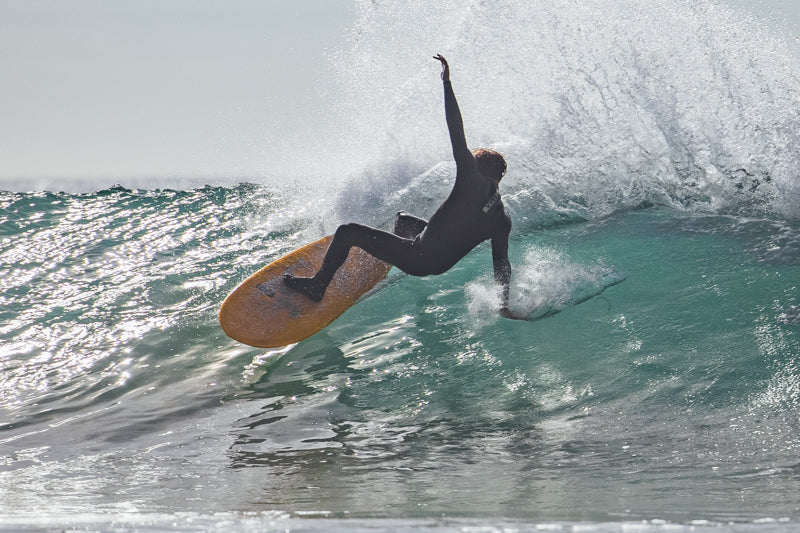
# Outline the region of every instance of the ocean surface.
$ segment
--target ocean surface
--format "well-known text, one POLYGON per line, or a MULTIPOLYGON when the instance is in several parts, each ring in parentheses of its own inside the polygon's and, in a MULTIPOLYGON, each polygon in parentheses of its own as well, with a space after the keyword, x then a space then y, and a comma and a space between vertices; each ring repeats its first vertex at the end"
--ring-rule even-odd
POLYGON ((299 167, 305 174, 224 185, 177 185, 167 177, 149 187, 97 185, 0 194, 0 530, 203 531, 757 531, 800 530, 800 79, 798 42, 772 34, 755 21, 714 3, 676 1, 526 2, 440 2, 435 9, 421 1, 362 4, 349 44, 331 53, 327 97, 338 102, 332 118, 342 133, 299 167), (417 279, 396 271, 330 326, 308 340, 279 350, 252 349, 224 336, 216 317, 224 297, 258 268, 349 220, 384 226, 399 209, 428 217, 449 191, 454 174, 443 114, 435 51, 448 56, 470 144, 503 150, 510 166, 500 190, 514 223, 509 250, 513 269, 512 305, 529 321, 499 319, 488 244, 481 245, 445 275, 417 279))

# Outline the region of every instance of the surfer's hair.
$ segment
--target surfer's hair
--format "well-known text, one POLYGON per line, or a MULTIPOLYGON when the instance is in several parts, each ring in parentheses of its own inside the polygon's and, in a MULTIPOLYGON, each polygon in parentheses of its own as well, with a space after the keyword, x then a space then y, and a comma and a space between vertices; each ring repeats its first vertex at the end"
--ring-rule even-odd
POLYGON ((505 159, 501 154, 493 150, 480 148, 472 151, 472 153, 475 158, 479 172, 483 175, 499 183, 506 172, 507 166, 505 159))

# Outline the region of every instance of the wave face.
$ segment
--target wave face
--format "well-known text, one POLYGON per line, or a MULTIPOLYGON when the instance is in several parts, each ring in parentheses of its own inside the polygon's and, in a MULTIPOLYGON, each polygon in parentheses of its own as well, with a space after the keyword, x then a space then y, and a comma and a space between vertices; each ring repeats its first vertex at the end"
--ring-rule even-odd
POLYGON ((747 521, 786 518, 793 507, 786 495, 797 494, 799 337, 800 226, 785 221, 693 214, 660 207, 628 211, 595 221, 572 221, 512 235, 513 305, 530 313, 533 323, 498 319, 488 247, 479 247, 446 275, 419 279, 396 273, 324 331, 301 344, 266 352, 226 339, 215 318, 224 296, 255 269, 307 241, 319 229, 313 216, 302 217, 296 203, 256 186, 180 191, 135 191, 119 188, 87 194, 1 193, 2 345, 0 352, 0 481, 6 525, 43 524, 36 509, 94 524, 118 513, 133 513, 135 523, 174 524, 173 513, 241 512, 258 513, 260 527, 274 518, 313 515, 371 518, 413 518, 451 515, 535 521, 675 520, 747 521), (754 493, 733 512, 727 503, 744 483, 754 493))
POLYGON ((401 528, 450 531, 453 527, 606 528, 711 528, 733 523, 753 532, 797 526, 800 383, 800 223, 798 215, 798 52, 796 46, 720 5, 682 1, 577 3, 558 0, 545 6, 523 1, 411 2, 363 2, 348 46, 330 53, 330 137, 305 168, 309 146, 295 152, 299 173, 311 168, 302 187, 274 184, 293 176, 270 176, 262 183, 180 190, 116 188, 80 193, 0 193, 0 528, 117 528, 120 515, 137 529, 192 529, 195 523, 229 530, 401 528), (393 271, 387 280, 320 334, 283 350, 263 351, 225 338, 215 315, 224 297, 256 269, 347 221, 382 224, 400 209, 428 216, 450 189, 454 170, 444 121, 435 52, 448 56, 470 143, 500 149, 510 161, 502 192, 511 217, 512 304, 532 317, 527 322, 498 319, 489 246, 481 245, 445 275, 417 279, 393 271), (340 178, 318 169, 349 167, 340 178))

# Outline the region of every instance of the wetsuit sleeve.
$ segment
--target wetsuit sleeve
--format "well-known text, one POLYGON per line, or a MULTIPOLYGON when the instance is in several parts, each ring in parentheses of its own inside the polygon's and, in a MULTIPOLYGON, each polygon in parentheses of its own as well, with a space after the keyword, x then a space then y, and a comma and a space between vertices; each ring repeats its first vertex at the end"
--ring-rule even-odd
POLYGON ((508 241, 511 227, 510 218, 502 230, 497 232, 491 239, 494 274, 495 281, 501 286, 502 290, 501 297, 501 309, 507 309, 509 301, 509 294, 511 278, 511 266, 508 257, 508 241))
POLYGON ((453 151, 453 155, 457 165, 461 165, 474 160, 472 155, 467 145, 464 129, 463 122, 458 104, 450 81, 444 81, 444 98, 446 119, 447 123, 453 151))

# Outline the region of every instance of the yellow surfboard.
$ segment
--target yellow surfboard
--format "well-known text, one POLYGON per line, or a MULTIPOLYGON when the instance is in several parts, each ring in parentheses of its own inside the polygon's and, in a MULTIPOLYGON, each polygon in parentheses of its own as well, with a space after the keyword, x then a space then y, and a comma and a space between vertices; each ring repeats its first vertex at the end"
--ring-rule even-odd
POLYGON ((237 341, 253 346, 265 348, 281 347, 301 341, 319 331, 331 323, 388 274, 392 266, 377 259, 356 247, 352 248, 344 265, 339 269, 328 287, 323 300, 317 303, 284 285, 283 277, 285 273, 301 276, 311 276, 319 269, 332 237, 328 236, 305 246, 271 263, 247 279, 225 299, 219 313, 219 321, 226 334, 237 341))

